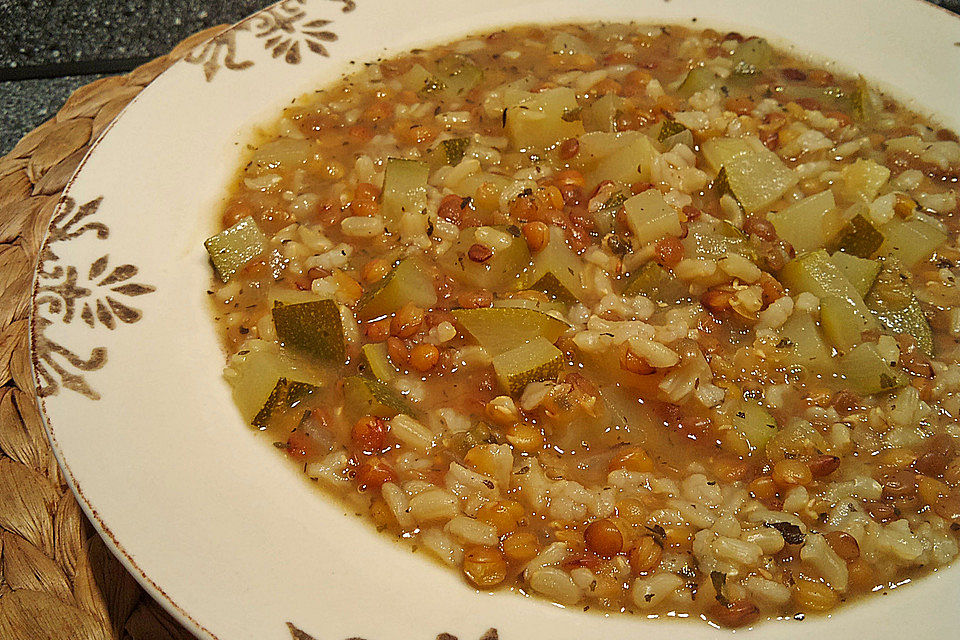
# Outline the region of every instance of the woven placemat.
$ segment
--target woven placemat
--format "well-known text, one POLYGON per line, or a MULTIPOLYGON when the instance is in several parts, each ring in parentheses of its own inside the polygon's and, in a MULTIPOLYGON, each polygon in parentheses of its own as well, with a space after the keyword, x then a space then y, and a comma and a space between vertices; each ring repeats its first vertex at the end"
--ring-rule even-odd
POLYGON ((56 463, 42 427, 34 393, 28 346, 28 317, 32 281, 41 241, 61 193, 87 150, 128 102, 159 74, 195 46, 226 28, 223 24, 190 36, 171 51, 123 76, 103 78, 74 91, 56 116, 26 135, 0 163, 0 435, 0 639, 9 640, 188 640, 193 637, 153 601, 110 553, 85 518, 56 463))

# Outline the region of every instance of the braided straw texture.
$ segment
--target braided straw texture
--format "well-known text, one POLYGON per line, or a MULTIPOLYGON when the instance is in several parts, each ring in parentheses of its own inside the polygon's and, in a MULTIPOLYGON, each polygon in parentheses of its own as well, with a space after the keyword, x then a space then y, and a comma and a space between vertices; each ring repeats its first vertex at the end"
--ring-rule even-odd
POLYGON ((100 79, 75 91, 54 118, 27 134, 0 163, 0 639, 9 640, 188 640, 193 637, 146 594, 107 549, 84 516, 72 492, 67 487, 45 436, 35 398, 28 343, 28 318, 34 270, 45 232, 62 191, 88 149, 127 103, 164 70, 198 44, 225 29, 223 25, 189 36, 168 54, 139 67, 127 75, 100 79))

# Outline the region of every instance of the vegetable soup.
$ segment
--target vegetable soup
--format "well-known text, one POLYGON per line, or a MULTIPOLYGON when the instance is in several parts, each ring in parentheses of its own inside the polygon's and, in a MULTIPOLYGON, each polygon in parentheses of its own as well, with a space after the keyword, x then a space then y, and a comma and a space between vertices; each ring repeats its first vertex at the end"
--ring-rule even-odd
POLYGON ((957 554, 960 523, 960 292, 956 284, 959 145, 955 134, 906 109, 865 81, 790 56, 762 39, 734 33, 629 24, 516 27, 350 67, 342 80, 296 100, 249 145, 220 213, 220 232, 206 242, 216 277, 209 293, 228 357, 225 372, 241 416, 310 477, 384 531, 436 556, 480 590, 512 589, 573 607, 616 613, 694 617, 731 627, 831 610, 858 595, 887 590, 950 563, 957 554))

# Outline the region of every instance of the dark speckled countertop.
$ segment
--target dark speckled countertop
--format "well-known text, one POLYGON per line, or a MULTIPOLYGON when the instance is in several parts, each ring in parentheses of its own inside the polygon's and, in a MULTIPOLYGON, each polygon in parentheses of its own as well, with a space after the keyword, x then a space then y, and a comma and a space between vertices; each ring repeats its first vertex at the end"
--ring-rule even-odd
MULTIPOLYGON (((87 0, 0 0, 0 155, 6 153, 27 132, 54 114, 73 90, 96 79, 106 73, 118 73, 165 53, 184 37, 215 24, 235 22, 262 7, 270 4, 270 0, 213 0, 206 2, 183 0, 133 0, 110 2, 87 0)), ((937 0, 938 4, 960 14, 960 0, 937 0)))
POLYGON ((23 135, 53 115, 74 89, 103 76, 97 72, 118 73, 133 68, 139 63, 164 54, 185 37, 212 25, 235 22, 269 4, 272 0, 124 0, 103 2, 92 0, 0 0, 0 156, 8 152, 23 135))

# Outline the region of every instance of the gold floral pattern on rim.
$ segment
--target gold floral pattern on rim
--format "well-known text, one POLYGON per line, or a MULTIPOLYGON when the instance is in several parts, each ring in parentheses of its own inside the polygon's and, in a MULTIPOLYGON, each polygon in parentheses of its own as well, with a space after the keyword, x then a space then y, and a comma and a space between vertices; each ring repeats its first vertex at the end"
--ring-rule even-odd
MULTIPOLYGON (((237 34, 242 31, 253 31, 256 38, 262 40, 264 49, 270 52, 272 58, 282 58, 289 64, 299 64, 302 60, 302 48, 324 57, 329 57, 329 53, 324 43, 335 42, 339 36, 326 28, 333 20, 319 19, 302 22, 307 14, 302 8, 307 0, 284 0, 261 11, 244 21, 224 31, 198 47, 183 59, 188 63, 202 66, 206 80, 211 82, 221 68, 238 71, 254 66, 254 60, 238 59, 237 34)), ((356 8, 355 0, 327 0, 343 4, 342 13, 348 13, 356 8)))
MULTIPOLYGON (((317 640, 313 636, 300 629, 290 622, 287 622, 286 625, 291 634, 293 640, 317 640)), ((490 627, 478 640, 499 640, 499 635, 497 629, 490 627)), ((458 640, 457 636, 447 633, 441 633, 436 636, 436 640, 458 640)), ((363 638, 355 637, 351 637, 346 640, 364 640, 363 638)))
POLYGON ((88 384, 83 373, 101 369, 107 363, 107 349, 101 346, 93 348, 86 358, 47 337, 45 330, 55 322, 70 324, 78 317, 91 329, 100 325, 111 331, 122 324, 132 324, 142 319, 142 312, 121 299, 147 294, 156 290, 153 286, 130 281, 140 271, 133 264, 123 264, 110 268, 109 253, 97 258, 83 272, 74 265, 61 266, 54 248, 56 244, 73 240, 89 232, 94 232, 99 240, 108 239, 110 231, 104 223, 87 220, 96 213, 102 202, 102 197, 78 206, 72 198, 65 199, 61 210, 51 222, 48 236, 40 256, 34 302, 35 343, 34 362, 37 379, 37 393, 41 398, 57 394, 62 386, 94 400, 100 399, 99 393, 88 384), (45 307, 47 315, 39 313, 45 307))

